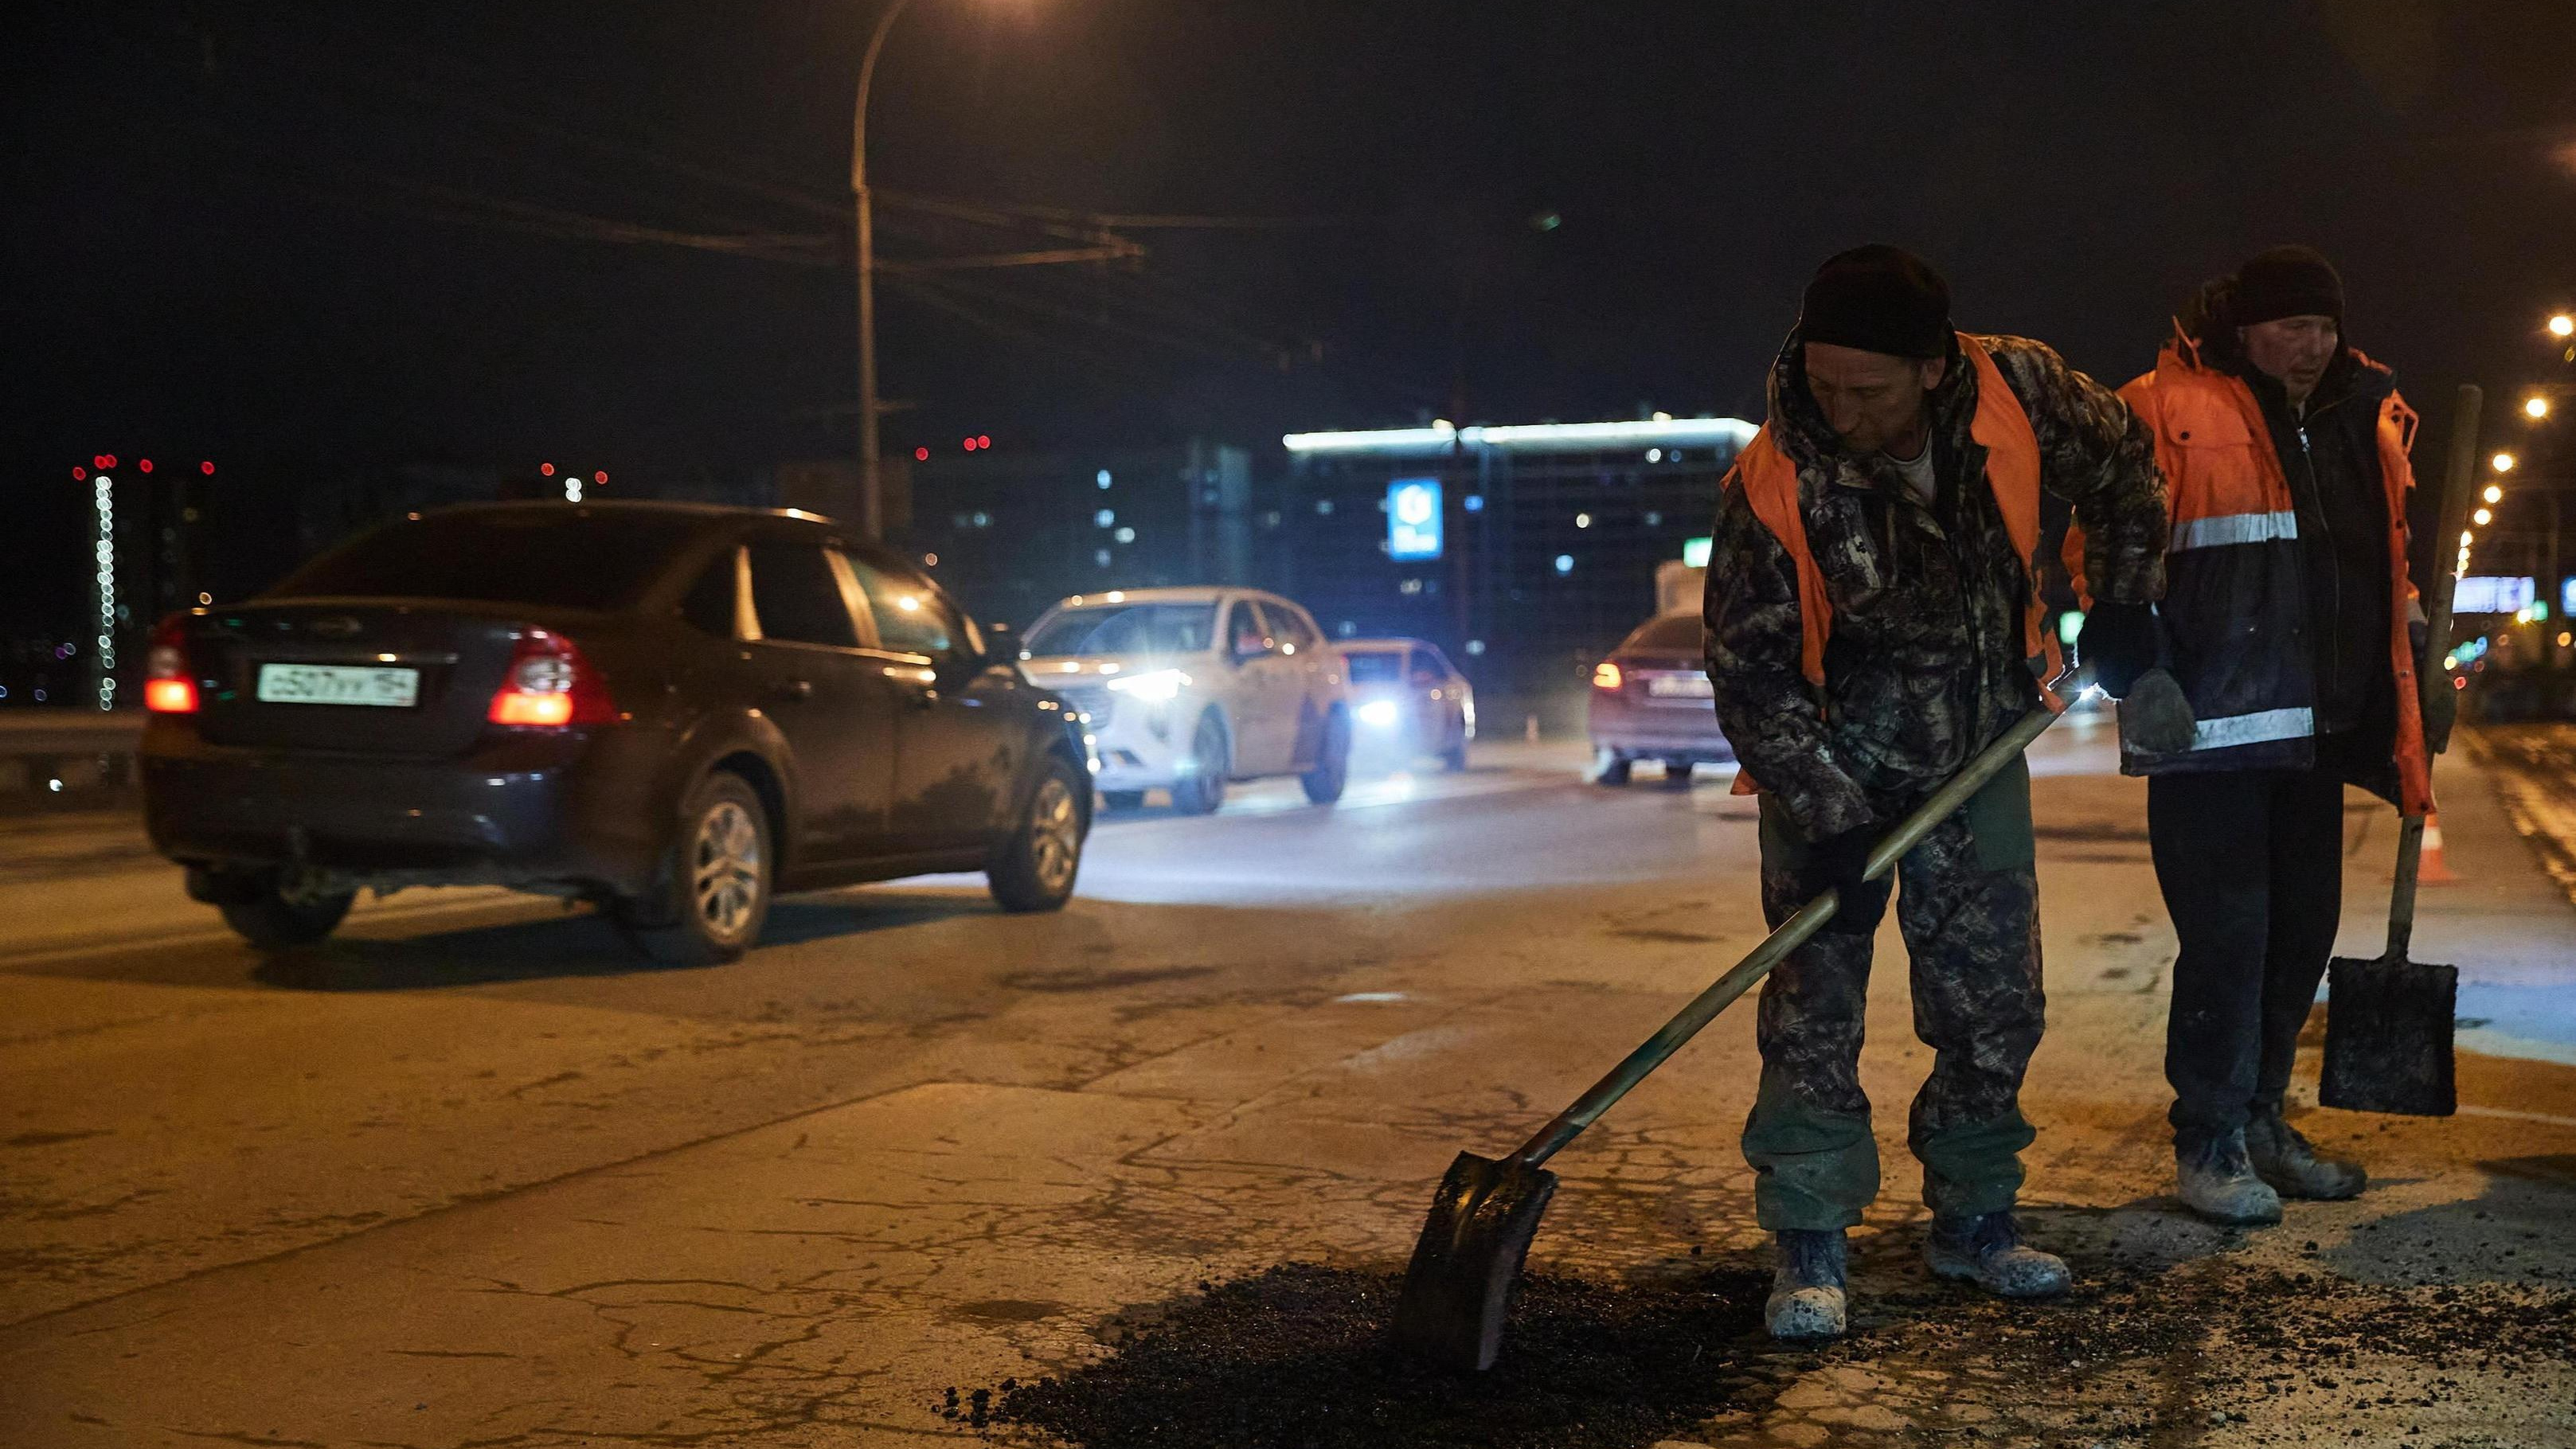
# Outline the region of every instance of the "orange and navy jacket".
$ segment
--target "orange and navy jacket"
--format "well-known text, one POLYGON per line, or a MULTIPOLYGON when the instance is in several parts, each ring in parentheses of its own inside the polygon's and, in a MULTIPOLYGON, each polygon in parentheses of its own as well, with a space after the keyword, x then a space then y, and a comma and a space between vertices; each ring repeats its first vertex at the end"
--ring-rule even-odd
MULTIPOLYGON (((2315 760, 2314 681, 2297 505, 2259 404, 2246 381, 2204 361, 2193 342, 2179 333, 2161 350, 2155 369, 2122 387, 2120 395, 2152 429, 2172 509, 2167 591, 2160 610, 2174 672, 2194 710, 2197 737, 2189 751, 2150 755, 2123 741, 2123 772, 2138 774, 2309 767, 2315 760)), ((2386 496, 2390 666, 2395 685, 2396 719, 2391 765, 2384 778, 2360 781, 2413 814, 2429 812, 2433 804, 2408 621, 2422 618, 2408 570, 2407 498, 2414 484, 2409 456, 2416 416, 2392 389, 2378 409, 2376 454, 2386 496)), ((2354 353, 2358 365, 2386 371, 2354 353)))

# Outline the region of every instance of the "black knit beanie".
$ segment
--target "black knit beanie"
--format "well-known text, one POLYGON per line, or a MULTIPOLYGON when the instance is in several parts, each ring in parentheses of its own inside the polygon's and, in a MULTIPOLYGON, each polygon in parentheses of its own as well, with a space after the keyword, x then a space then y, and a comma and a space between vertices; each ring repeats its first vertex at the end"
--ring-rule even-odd
POLYGON ((1925 261, 1893 245, 1872 244, 1839 253, 1822 264, 1805 291, 1799 325, 1801 340, 1911 358, 1930 359, 1946 357, 1951 347, 1950 292, 1945 280, 1925 261))
POLYGON ((2267 250, 2246 261, 2238 270, 2229 310, 2230 320, 2240 327, 2295 316, 2318 315, 2330 317, 2341 327, 2344 311, 2343 287, 2338 273, 2319 251, 2303 245, 2284 245, 2267 250))

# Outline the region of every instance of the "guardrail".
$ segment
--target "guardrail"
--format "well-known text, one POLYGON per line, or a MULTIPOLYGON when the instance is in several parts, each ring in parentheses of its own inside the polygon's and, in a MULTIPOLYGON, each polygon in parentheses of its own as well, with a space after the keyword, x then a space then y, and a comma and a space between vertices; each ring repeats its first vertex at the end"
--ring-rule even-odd
POLYGON ((0 812, 112 808, 134 804, 139 798, 138 750, 145 720, 141 711, 20 710, 0 710, 0 812))

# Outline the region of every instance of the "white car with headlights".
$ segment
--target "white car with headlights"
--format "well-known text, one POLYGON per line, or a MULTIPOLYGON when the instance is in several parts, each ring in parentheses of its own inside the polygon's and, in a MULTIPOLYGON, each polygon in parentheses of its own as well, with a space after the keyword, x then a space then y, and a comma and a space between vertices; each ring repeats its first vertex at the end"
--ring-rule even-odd
POLYGON ((1418 756, 1437 756, 1450 771, 1464 771, 1477 724, 1472 687, 1436 645, 1409 637, 1338 640, 1356 724, 1354 754, 1364 762, 1400 767, 1418 756))
POLYGON ((1274 594, 1238 588, 1193 587, 1121 590, 1070 596, 1032 624, 1021 644, 1021 670, 1031 682, 1061 694, 1087 718, 1098 765, 1097 783, 1112 807, 1133 807, 1149 789, 1168 789, 1177 811, 1201 815, 1219 808, 1229 781, 1297 774, 1310 801, 1329 804, 1342 794, 1352 736, 1352 716, 1340 659, 1303 608, 1274 594))

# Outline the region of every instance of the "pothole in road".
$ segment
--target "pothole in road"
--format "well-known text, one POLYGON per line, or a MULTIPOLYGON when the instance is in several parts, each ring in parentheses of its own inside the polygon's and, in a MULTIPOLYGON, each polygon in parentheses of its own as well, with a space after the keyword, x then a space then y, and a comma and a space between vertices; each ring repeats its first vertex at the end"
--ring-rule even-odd
POLYGON ((1386 1330, 1402 1283, 1398 1273, 1293 1264, 1207 1289, 1201 1296, 1135 1319, 1106 1358, 1058 1377, 949 1397, 942 1412, 973 1427, 1014 1426, 1095 1449, 1339 1449, 1389 1445, 1563 1446, 1567 1449, 1632 1449, 1720 1413, 1731 1397, 1731 1347, 1759 1330, 1764 1278, 1745 1271, 1703 1275, 1669 1285, 1622 1287, 1544 1276, 1523 1280, 1501 1358, 1491 1372, 1471 1378, 1422 1367, 1392 1352, 1386 1330))

